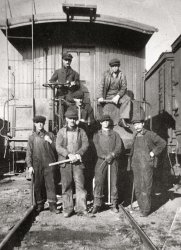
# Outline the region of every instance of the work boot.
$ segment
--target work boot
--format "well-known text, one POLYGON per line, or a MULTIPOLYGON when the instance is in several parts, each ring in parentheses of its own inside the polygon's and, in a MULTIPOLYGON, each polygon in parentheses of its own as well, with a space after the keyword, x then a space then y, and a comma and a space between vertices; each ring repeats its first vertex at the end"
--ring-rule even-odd
POLYGON ((88 215, 88 211, 86 210, 82 210, 84 211, 79 211, 77 212, 77 216, 84 216, 88 215))
POLYGON ((93 207, 92 214, 96 214, 96 213, 100 212, 101 208, 100 206, 94 205, 93 207))
POLYGON ((56 204, 55 202, 49 202, 49 208, 50 212, 57 214, 58 214, 61 212, 57 209, 56 204))
POLYGON ((124 128, 129 128, 130 126, 126 123, 125 118, 124 120, 123 118, 119 120, 118 125, 124 128))
POLYGON ((42 204, 37 204, 36 212, 40 213, 40 212, 44 210, 44 204, 40 203, 42 204))
POLYGON ((118 213, 119 211, 118 205, 113 205, 111 209, 112 212, 114 213, 118 213))
POLYGON ((71 212, 63 212, 64 218, 67 218, 73 215, 74 213, 74 211, 69 211, 71 212))

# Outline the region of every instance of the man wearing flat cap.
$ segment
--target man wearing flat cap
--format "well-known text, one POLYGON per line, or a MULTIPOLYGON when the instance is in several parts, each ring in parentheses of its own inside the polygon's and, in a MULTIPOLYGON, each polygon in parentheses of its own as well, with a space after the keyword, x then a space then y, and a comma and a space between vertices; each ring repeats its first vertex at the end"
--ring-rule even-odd
POLYGON ((111 195, 112 211, 116 213, 118 212, 118 176, 119 158, 121 153, 123 149, 123 144, 119 134, 112 129, 113 125, 113 120, 112 122, 110 115, 104 114, 100 120, 101 126, 101 130, 94 134, 93 141, 96 149, 97 159, 95 170, 95 178, 94 199, 94 203, 92 213, 94 214, 101 211, 103 203, 104 192, 104 182, 106 178, 108 168, 108 164, 110 164, 111 177, 110 181, 111 191, 111 195))
POLYGON ((76 122, 78 118, 78 112, 75 108, 69 107, 65 113, 66 121, 66 125, 60 129, 57 135, 56 144, 56 148, 58 155, 58 160, 61 161, 69 158, 70 162, 66 163, 60 165, 61 179, 62 187, 63 205, 63 209, 64 217, 67 218, 71 216, 75 211, 79 215, 87 215, 87 205, 86 203, 87 193, 84 187, 85 178, 84 177, 84 169, 85 167, 83 161, 83 157, 88 148, 89 145, 87 136, 84 130, 78 127, 77 126, 76 122), (74 212, 73 191, 73 180, 75 184, 76 200, 76 208, 74 212))
POLYGON ((95 121, 93 108, 91 107, 90 103, 85 103, 84 100, 84 92, 80 89, 70 94, 72 95, 67 95, 67 99, 66 99, 71 105, 73 108, 74 106, 78 113, 78 119, 77 124, 86 131, 88 138, 90 138, 92 137, 96 121, 95 121))
MULTIPOLYGON (((105 100, 110 101, 116 105, 119 109, 119 117, 120 115, 119 125, 123 127, 127 128, 130 126, 126 122, 130 119, 131 101, 130 97, 126 94, 127 88, 127 81, 121 70, 119 69, 120 65, 120 60, 116 58, 115 58, 109 61, 109 63, 110 69, 103 74, 103 77, 99 87, 98 94, 98 103, 102 104, 104 105, 104 109, 111 114, 112 112, 108 107, 105 101, 105 100)), ((114 119, 114 117, 111 118, 114 119)))
POLYGON ((154 164, 155 160, 163 151, 166 147, 166 141, 159 136, 155 133, 144 128, 145 113, 142 107, 138 108, 136 113, 135 111, 133 114, 132 122, 136 132, 133 138, 133 142, 130 153, 128 164, 128 170, 132 169, 134 178, 134 186, 136 198, 139 206, 140 216, 148 216, 152 209, 151 204, 151 198, 153 178, 154 164))
POLYGON ((30 174, 34 174, 34 187, 36 206, 37 212, 41 212, 44 208, 44 204, 47 200, 49 203, 49 208, 51 212, 55 213, 59 213, 56 207, 56 195, 54 177, 54 173, 55 167, 50 167, 49 164, 56 161, 56 151, 54 141, 54 137, 52 133, 45 132, 44 126, 46 119, 44 116, 34 116, 33 120, 36 130, 33 134, 29 136, 27 148, 26 159, 27 166, 29 170, 30 174))
POLYGON ((79 79, 79 74, 70 67, 73 58, 71 54, 67 53, 65 53, 62 55, 62 59, 63 67, 59 69, 55 70, 50 80, 49 79, 50 83, 55 82, 59 85, 59 89, 58 87, 57 90, 56 96, 58 97, 63 96, 69 93, 73 92, 78 89, 79 89, 80 84, 79 79))
POLYGON ((77 123, 78 127, 84 129, 87 135, 89 142, 89 147, 85 154, 84 154, 85 174, 85 181, 86 189, 88 193, 88 198, 92 199, 92 192, 93 194, 92 186, 92 182, 94 175, 94 164, 95 166, 94 159, 94 151, 93 140, 92 142, 94 132, 96 131, 98 126, 97 122, 94 117, 94 113, 93 109, 90 104, 91 103, 85 103, 84 98, 84 92, 80 89, 76 91, 70 96, 70 95, 67 96, 67 100, 72 103, 72 107, 73 107, 77 110, 78 114, 78 118, 77 123))

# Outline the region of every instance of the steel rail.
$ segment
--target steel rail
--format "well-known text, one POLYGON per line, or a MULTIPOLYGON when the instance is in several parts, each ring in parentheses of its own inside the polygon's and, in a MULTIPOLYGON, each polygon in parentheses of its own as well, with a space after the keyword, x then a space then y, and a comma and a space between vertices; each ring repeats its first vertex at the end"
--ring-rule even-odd
POLYGON ((34 211, 35 207, 34 205, 30 207, 26 212, 26 213, 22 219, 16 224, 15 225, 5 237, 1 243, 0 244, 0 250, 6 249, 5 248, 6 244, 10 241, 13 236, 17 231, 19 228, 28 217, 33 211, 34 211))
POLYGON ((0 250, 6 249, 6 245, 11 239, 15 234, 23 223, 24 223, 31 213, 35 210, 35 206, 34 191, 34 179, 32 174, 31 183, 31 207, 27 210, 25 214, 14 226, 5 237, 0 244, 0 250))
POLYGON ((143 244, 146 248, 148 250, 158 250, 157 248, 146 234, 140 227, 138 224, 126 209, 120 204, 119 206, 123 212, 126 216, 132 226, 136 232, 137 232, 141 239, 143 244))

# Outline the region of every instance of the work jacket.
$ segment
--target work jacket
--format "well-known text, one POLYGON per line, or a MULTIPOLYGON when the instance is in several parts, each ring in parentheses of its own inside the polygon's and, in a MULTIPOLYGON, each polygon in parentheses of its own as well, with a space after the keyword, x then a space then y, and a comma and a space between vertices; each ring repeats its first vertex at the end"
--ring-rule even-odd
POLYGON ((55 162, 56 160, 56 151, 54 141, 55 141, 54 136, 53 134, 44 130, 40 132, 33 132, 33 134, 29 136, 27 147, 26 158, 27 167, 34 167, 32 168, 40 167, 40 166, 44 168, 47 167, 49 167, 49 163, 55 162), (51 145, 48 141, 44 140, 45 135, 48 135, 52 141, 51 145))
MULTIPOLYGON (((148 155, 151 151, 154 153, 154 157, 156 157, 157 158, 162 152, 166 146, 166 141, 162 139, 162 138, 152 131, 151 131, 144 129, 143 130, 143 137, 147 146, 149 153, 148 151, 148 155)), ((133 139, 133 143, 131 148, 129 157, 128 162, 128 166, 127 170, 130 170, 131 168, 132 162, 132 158, 134 151, 134 143, 137 135, 136 133, 133 139)), ((156 161, 152 161, 154 167, 155 166, 156 168, 156 161)))
POLYGON ((62 67, 62 68, 55 70, 55 71, 52 76, 50 80, 50 82, 58 82, 57 84, 63 85, 62 86, 62 88, 57 90, 56 96, 59 96, 67 94, 69 89, 70 89, 67 83, 75 82, 75 86, 71 87, 72 90, 78 89, 80 86, 79 78, 79 74, 70 67, 66 69, 67 68, 62 67))
POLYGON ((127 82, 126 78, 122 72, 120 70, 116 79, 112 77, 112 72, 109 70, 103 74, 103 77, 99 86, 98 93, 98 98, 103 97, 105 99, 106 99, 108 91, 109 91, 110 85, 113 80, 118 82, 118 89, 116 95, 118 94, 120 97, 121 98, 126 93, 127 89, 127 82))
POLYGON ((97 157, 100 159, 105 159, 105 158, 109 153, 113 153, 114 154, 114 158, 118 158, 120 155, 123 149, 123 143, 118 133, 113 130, 108 131, 108 134, 106 135, 101 131, 103 130, 99 130, 96 134, 94 134, 93 140, 96 150, 97 157))
MULTIPOLYGON (((56 144, 56 148, 58 155, 58 160, 61 161, 66 159, 70 153, 67 148, 67 126, 66 126, 62 128, 61 128, 58 133, 57 135, 56 144)), ((76 129, 77 131, 77 137, 76 150, 75 154, 79 154, 82 157, 84 155, 88 148, 89 144, 87 136, 84 130, 80 128, 77 127, 76 129)), ((64 167, 65 165, 66 164, 61 164, 61 167, 64 167)))

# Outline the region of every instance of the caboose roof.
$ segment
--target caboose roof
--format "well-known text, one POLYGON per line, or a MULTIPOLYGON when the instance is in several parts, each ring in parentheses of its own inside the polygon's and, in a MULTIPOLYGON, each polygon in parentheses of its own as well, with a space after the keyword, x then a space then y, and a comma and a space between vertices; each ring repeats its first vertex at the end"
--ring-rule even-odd
MULTIPOLYGON (((155 32, 157 31, 157 29, 151 26, 137 22, 131 20, 104 15, 96 15, 96 19, 93 22, 96 24, 101 24, 110 25, 127 29, 129 29, 146 34, 151 35, 155 32)), ((34 23, 37 24, 43 23, 62 22, 67 22, 67 18, 65 14, 55 13, 43 13, 41 14, 35 14, 34 17, 34 23)), ((9 29, 10 28, 14 28, 22 26, 30 25, 32 20, 32 16, 31 15, 27 15, 25 16, 21 16, 7 19, 9 29)), ((90 18, 88 17, 81 17, 77 16, 70 22, 90 22, 90 18)), ((0 22, 0 26, 1 30, 6 28, 6 23, 5 19, 1 19, 0 22)))
MULTIPOLYGON (((34 23, 37 24, 44 23, 67 22, 67 16, 64 12, 63 6, 65 5, 76 8, 84 6, 85 7, 91 5, 80 4, 80 0, 73 1, 72 5, 72 1, 54 0, 51 1, 47 0, 24 0, 22 1, 18 0, 14 0, 10 2, 9 0, 5 0, 0 2, 0 28, 5 30, 6 26, 6 19, 9 28, 14 28, 23 26, 30 25, 32 20, 32 12, 34 15, 34 23)), ((101 24, 123 28, 134 31, 142 33, 150 37, 157 29, 151 26, 135 21, 124 18, 120 18, 119 16, 112 16, 104 15, 106 11, 106 1, 104 2, 97 0, 96 1, 90 0, 92 1, 87 0, 85 4, 90 4, 95 7, 96 7, 96 14, 93 23, 97 24, 101 24), (96 3, 96 5, 92 5, 92 4, 96 3)), ((90 22, 90 17, 86 16, 82 16, 78 15, 80 16, 75 16, 69 21, 83 23, 90 22)))

